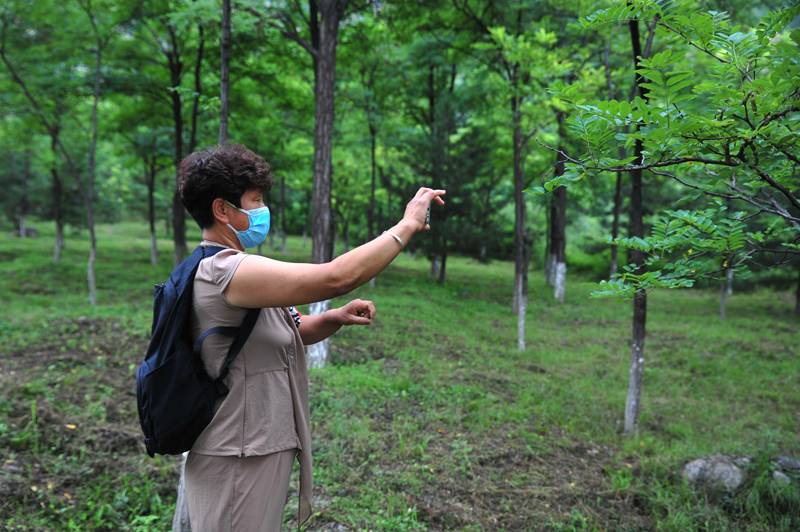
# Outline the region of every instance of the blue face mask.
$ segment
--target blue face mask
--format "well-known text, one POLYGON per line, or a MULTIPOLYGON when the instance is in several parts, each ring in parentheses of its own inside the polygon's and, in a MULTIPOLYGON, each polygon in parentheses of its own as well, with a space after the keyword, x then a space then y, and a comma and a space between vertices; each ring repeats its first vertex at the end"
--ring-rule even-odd
POLYGON ((227 224, 230 229, 234 231, 237 237, 244 248, 255 247, 263 243, 269 231, 270 225, 270 212, 267 206, 249 210, 239 208, 229 202, 228 203, 234 208, 248 215, 249 227, 243 231, 236 230, 233 226, 227 224))

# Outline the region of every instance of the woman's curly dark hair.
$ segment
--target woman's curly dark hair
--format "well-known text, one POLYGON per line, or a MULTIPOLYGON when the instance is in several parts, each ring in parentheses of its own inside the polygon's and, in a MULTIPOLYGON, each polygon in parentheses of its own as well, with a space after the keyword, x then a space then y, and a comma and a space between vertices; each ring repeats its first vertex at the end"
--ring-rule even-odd
POLYGON ((263 158, 244 146, 236 144, 227 144, 209 148, 190 154, 182 160, 179 166, 179 190, 182 202, 188 211, 201 228, 212 227, 214 220, 211 207, 213 200, 220 197, 241 208, 240 199, 246 190, 257 188, 265 192, 270 190, 273 183, 271 167, 263 158))

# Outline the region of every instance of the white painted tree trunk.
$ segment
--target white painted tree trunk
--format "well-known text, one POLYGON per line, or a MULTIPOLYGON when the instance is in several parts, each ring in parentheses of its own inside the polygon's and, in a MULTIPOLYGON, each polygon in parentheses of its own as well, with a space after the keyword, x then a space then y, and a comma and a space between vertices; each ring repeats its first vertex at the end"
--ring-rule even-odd
POLYGON ((557 259, 557 254, 552 253, 547 257, 546 277, 549 285, 555 287, 556 282, 557 259))
POLYGON ((732 268, 728 268, 726 271, 726 291, 728 296, 731 296, 733 293, 733 286, 734 272, 732 268))
POLYGON ((726 277, 720 284, 720 319, 724 320, 726 318, 727 300, 732 294, 733 270, 729 267, 726 271, 726 277))
POLYGON ((92 306, 96 305, 96 276, 95 271, 96 253, 96 249, 93 244, 90 248, 87 264, 87 278, 89 293, 89 301, 92 306))
POLYGON ((438 277, 439 273, 439 258, 438 256, 434 256, 431 261, 431 267, 430 274, 431 278, 435 279, 438 277))
POLYGON ((527 304, 527 298, 523 293, 522 287, 523 287, 522 279, 520 278, 516 284, 516 298, 518 302, 517 325, 517 332, 518 336, 517 341, 517 346, 520 351, 525 350, 526 345, 525 342, 525 323, 527 304))
POLYGON ((647 294, 642 290, 635 292, 633 303, 633 322, 631 360, 629 371, 629 384, 626 399, 624 421, 624 435, 629 436, 635 435, 638 431, 639 414, 645 362, 644 351, 646 324, 646 314, 647 294))
POLYGON ((555 267, 554 284, 554 295, 557 301, 563 304, 565 296, 566 276, 567 265, 563 262, 558 262, 555 267))
POLYGON ((150 239, 150 261, 152 266, 156 266, 158 261, 157 240, 155 232, 151 232, 150 239))
MULTIPOLYGON (((308 366, 311 368, 315 368, 324 367, 327 363, 329 352, 329 338, 322 341, 311 345, 307 347, 308 359, 308 366)), ((322 314, 330 308, 330 300, 324 300, 324 301, 312 303, 310 306, 310 315, 322 314)))
POLYGON ((191 526, 188 511, 188 507, 185 494, 185 468, 188 452, 184 452, 181 459, 181 470, 175 511, 172 524, 172 532, 191 532, 191 526))
POLYGON ((624 431, 626 435, 632 435, 636 433, 638 429, 638 416, 641 393, 644 364, 643 344, 634 340, 632 344, 631 362, 629 370, 629 383, 626 400, 624 424, 624 431))

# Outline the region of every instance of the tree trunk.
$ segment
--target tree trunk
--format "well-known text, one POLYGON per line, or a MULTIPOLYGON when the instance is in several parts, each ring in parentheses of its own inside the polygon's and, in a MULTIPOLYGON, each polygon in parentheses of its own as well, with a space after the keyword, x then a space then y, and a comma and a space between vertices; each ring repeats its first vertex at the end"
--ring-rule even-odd
POLYGON ((528 254, 526 250, 527 239, 525 232, 525 219, 524 180, 522 169, 522 147, 521 114, 519 107, 518 86, 518 65, 513 66, 512 82, 513 94, 511 100, 513 139, 513 160, 514 182, 515 216, 515 295, 513 305, 513 311, 518 317, 518 346, 521 350, 525 348, 525 311, 527 307, 527 262, 528 254))
POLYGON ((525 350, 526 346, 525 337, 525 324, 527 304, 527 298, 522 294, 523 287, 523 283, 520 282, 515 285, 515 290, 517 294, 516 298, 520 305, 517 314, 517 346, 520 351, 525 350))
MULTIPOLYGON (((327 363, 329 352, 329 339, 326 338, 325 340, 311 345, 307 347, 308 359, 308 364, 309 368, 313 368, 324 367, 327 363)), ((330 299, 313 303, 310 306, 310 315, 321 314, 330 309, 330 299)))
MULTIPOLYGON (((554 296, 558 302, 564 303, 566 279, 566 222, 567 188, 559 185, 554 192, 552 204, 554 208, 552 211, 553 215, 551 222, 552 232, 551 253, 553 257, 554 270, 553 275, 554 296)), ((557 110, 556 115, 559 138, 559 148, 555 168, 555 175, 559 176, 564 174, 566 159, 564 155, 566 136, 564 125, 565 114, 557 110)))
MULTIPOLYGON (((334 117, 334 100, 336 65, 336 51, 340 18, 347 2, 343 0, 319 0, 316 4, 319 16, 318 35, 318 46, 316 50, 315 118, 314 153, 314 176, 312 196, 312 263, 324 263, 332 261, 334 240, 331 206, 332 152, 334 117)), ((309 353, 310 364, 323 365, 327 362, 329 342, 325 341, 317 343, 309 353)), ((311 314, 322 313, 329 308, 331 302, 327 300, 311 305, 311 314)))
POLYGON ((629 381, 626 399, 624 423, 624 433, 629 436, 637 433, 640 409, 640 404, 644 370, 644 350, 646 315, 646 291, 640 290, 634 294, 633 309, 633 327, 631 357, 629 372, 629 381))
MULTIPOLYGON (((85 205, 90 244, 89 254, 87 262, 87 278, 89 294, 89 301, 92 306, 96 305, 96 274, 95 270, 96 252, 96 240, 93 205, 94 188, 96 169, 96 156, 98 136, 98 108, 101 87, 100 83, 102 52, 99 37, 96 44, 93 98, 91 113, 91 138, 88 156, 87 181, 85 193, 85 205)), ((93 25, 93 16, 89 13, 93 25)))
POLYGON ((179 186, 179 166, 183 156, 183 127, 182 104, 180 89, 181 78, 183 66, 177 48, 177 40, 173 29, 169 28, 172 45, 172 49, 168 56, 171 81, 170 93, 172 108, 174 131, 174 152, 175 186, 173 194, 172 223, 174 247, 174 260, 177 265, 185 259, 187 252, 185 217, 185 211, 180 197, 179 186))
MULTIPOLYGON (((726 260, 725 276, 720 282, 720 319, 722 320, 726 319, 727 303, 728 298, 732 295, 733 290, 732 287, 734 274, 733 269, 730 265, 731 257, 727 257, 726 260)), ((730 200, 727 200, 728 208, 730 208, 730 200)))
POLYGON ((228 118, 229 74, 229 63, 231 40, 231 7, 230 0, 222 0, 222 4, 221 56, 220 107, 220 122, 218 143, 221 145, 226 144, 228 140, 228 118))
POLYGON ((150 231, 150 261, 152 266, 156 266, 158 261, 157 241, 154 198, 156 173, 156 156, 151 154, 149 164, 146 163, 148 198, 148 219, 150 231))
POLYGON ((344 223, 343 232, 343 249, 342 253, 347 253, 350 249, 350 225, 349 220, 346 219, 344 223))
POLYGON ((798 265, 798 279, 796 291, 795 296, 796 301, 795 302, 795 315, 800 316, 800 265, 798 265))
MULTIPOLYGON (((726 278, 720 281, 720 298, 719 309, 720 319, 722 320, 726 319, 726 307, 728 295, 727 276, 726 274, 726 278)), ((726 270, 726 273, 730 270, 726 270)))
POLYGON ((552 240, 551 235, 553 231, 553 196, 547 196, 546 198, 547 206, 544 212, 545 222, 545 233, 547 236, 544 240, 544 281, 551 286, 553 286, 553 270, 554 266, 553 259, 554 259, 553 254, 550 250, 550 245, 552 240))
MULTIPOLYGON (((629 383, 625 408, 624 431, 625 435, 634 435, 638 430, 640 402, 644 371, 644 345, 646 330, 646 318, 647 296, 644 290, 640 289, 635 292, 633 303, 633 313, 631 363, 629 373, 629 383)), ((629 232, 631 237, 644 238, 643 211, 643 193, 642 170, 631 170, 631 186, 629 232)), ((632 44, 635 78, 635 83, 642 98, 647 100, 647 88, 641 85, 645 81, 637 71, 641 50, 638 20, 629 20, 629 30, 632 44)), ((643 252, 635 249, 629 249, 629 262, 636 266, 636 274, 642 274, 645 257, 643 252)), ((642 164, 643 144, 638 138, 635 142, 635 164, 642 164)))
POLYGON ((29 208, 28 188, 31 178, 31 165, 32 151, 29 146, 25 151, 22 182, 22 194, 17 211, 18 233, 19 238, 26 238, 27 234, 26 218, 29 208))
POLYGON ((367 214, 368 236, 368 240, 370 241, 375 238, 375 205, 376 183, 376 138, 377 132, 375 127, 371 123, 369 128, 370 136, 371 177, 370 198, 367 214))
MULTIPOLYGON (((616 177, 613 209, 612 232, 612 240, 617 239, 619 232, 619 222, 622 199, 622 174, 617 172, 616 177)), ((606 43, 604 54, 604 68, 607 86, 607 91, 609 100, 617 98, 616 96, 611 74, 610 58, 611 48, 611 39, 609 38, 606 43)), ((610 263, 609 278, 611 278, 618 272, 618 246, 612 243, 610 247, 611 258, 610 263)), ((619 155, 620 159, 625 159, 625 151, 624 146, 619 146, 619 155)))
POLYGON ((59 263, 62 251, 65 245, 64 234, 64 225, 62 204, 63 190, 63 186, 58 167, 58 148, 60 129, 59 125, 54 125, 50 132, 51 142, 51 150, 53 159, 50 168, 52 183, 52 188, 53 214, 56 227, 56 235, 53 256, 53 263, 59 263))
POLYGON ((443 236, 441 239, 441 260, 439 269, 437 282, 440 284, 444 284, 446 279, 446 268, 448 252, 447 251, 447 239, 443 236))
POLYGON ((726 292, 728 296, 733 295, 733 288, 734 272, 732 268, 726 268, 726 292))
POLYGON ((317 84, 315 98, 314 174, 312 198, 312 262, 323 263, 330 261, 333 255, 332 242, 331 186, 332 168, 332 150, 334 115, 335 64, 339 22, 339 10, 335 0, 322 0, 317 3, 321 19, 319 27, 319 48, 317 52, 317 84))
POLYGON ((286 219, 286 183, 285 176, 281 176, 280 191, 280 215, 281 237, 280 251, 285 253, 286 247, 287 234, 286 219))
MULTIPOLYGON (((612 232, 612 239, 617 239, 619 232, 619 223, 622 199, 622 177, 621 173, 616 173, 616 180, 613 211, 612 232)), ((618 272, 618 246, 615 244, 611 244, 611 260, 609 276, 611 278, 618 272)))
POLYGON ((202 25, 198 24, 198 46, 194 71, 194 90, 191 119, 189 144, 188 149, 189 153, 193 153, 197 145, 197 135, 199 111, 199 102, 202 92, 202 65, 204 54, 204 29, 202 25))
POLYGON ((431 279, 437 279, 439 270, 439 256, 435 253, 431 258, 431 262, 430 275, 431 279))

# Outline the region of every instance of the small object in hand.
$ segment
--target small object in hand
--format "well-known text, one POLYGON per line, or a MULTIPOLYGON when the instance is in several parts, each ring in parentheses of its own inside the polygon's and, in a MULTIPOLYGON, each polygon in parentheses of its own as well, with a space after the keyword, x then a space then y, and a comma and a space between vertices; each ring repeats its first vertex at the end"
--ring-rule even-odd
POLYGON ((425 224, 429 226, 430 226, 430 219, 431 209, 430 204, 427 209, 426 216, 425 224))

